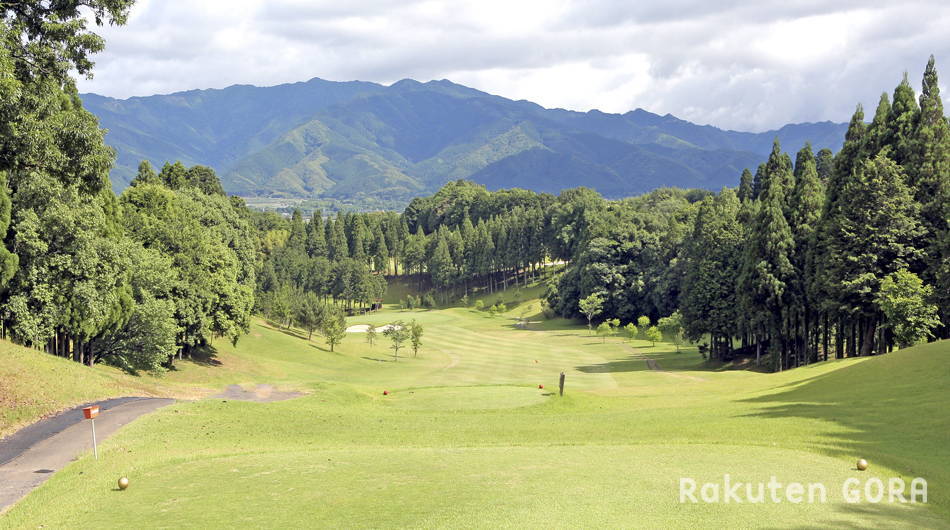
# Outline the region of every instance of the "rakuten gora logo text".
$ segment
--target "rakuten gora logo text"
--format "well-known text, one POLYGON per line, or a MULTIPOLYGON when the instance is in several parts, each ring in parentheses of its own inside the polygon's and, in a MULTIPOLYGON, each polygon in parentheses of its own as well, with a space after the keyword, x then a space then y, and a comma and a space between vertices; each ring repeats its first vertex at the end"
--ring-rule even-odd
MULTIPOLYGON (((786 502, 794 504, 807 503, 827 503, 830 489, 825 483, 780 482, 774 475, 766 482, 746 482, 735 480, 728 474, 724 474, 721 482, 708 482, 700 483, 692 478, 684 477, 679 479, 679 502, 716 504, 721 503, 781 503, 786 502)), ((837 487, 846 503, 927 503, 927 481, 919 477, 912 479, 909 484, 903 478, 893 477, 886 481, 875 477, 864 480, 852 477, 845 480, 837 487)))

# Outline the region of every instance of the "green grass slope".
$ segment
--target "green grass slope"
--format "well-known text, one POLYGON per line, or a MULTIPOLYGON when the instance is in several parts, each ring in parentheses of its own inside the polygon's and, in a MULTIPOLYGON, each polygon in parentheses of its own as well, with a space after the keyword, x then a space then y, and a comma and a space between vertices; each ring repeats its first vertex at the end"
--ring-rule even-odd
POLYGON ((303 398, 268 404, 208 399, 178 404, 140 419, 101 445, 98 463, 86 455, 58 474, 0 518, 0 527, 86 527, 110 525, 209 527, 242 526, 293 527, 502 527, 536 525, 556 527, 947 527, 950 520, 947 395, 950 342, 925 345, 875 358, 834 361, 777 374, 711 369, 692 348, 677 354, 670 345, 589 336, 585 327, 563 320, 537 322, 530 314, 538 305, 527 288, 522 304, 497 317, 466 308, 425 311, 392 310, 349 319, 352 325, 415 319, 425 326, 424 347, 416 359, 405 348, 396 362, 383 338, 371 348, 360 333, 351 333, 334 353, 320 342, 258 322, 237 347, 219 346, 220 373, 203 367, 168 375, 173 384, 266 382, 308 391, 303 398), (819 482, 827 486, 827 504, 679 504, 679 478, 721 482, 725 473, 742 482, 819 482), (848 478, 894 477, 925 477, 930 483, 929 505, 845 503, 840 486, 848 478), (562 370, 567 378, 567 395, 558 398, 553 389, 562 370), (126 492, 113 491, 116 478, 125 475, 133 482, 126 492), (868 458, 872 468, 862 473, 853 468, 857 457, 868 458), (523 311, 533 321, 525 330, 514 325, 523 311))
POLYGON ((112 368, 100 366, 89 368, 70 361, 0 340, 0 437, 10 434, 19 428, 55 412, 86 402, 113 397, 136 395, 164 395, 153 382, 128 376, 112 368))

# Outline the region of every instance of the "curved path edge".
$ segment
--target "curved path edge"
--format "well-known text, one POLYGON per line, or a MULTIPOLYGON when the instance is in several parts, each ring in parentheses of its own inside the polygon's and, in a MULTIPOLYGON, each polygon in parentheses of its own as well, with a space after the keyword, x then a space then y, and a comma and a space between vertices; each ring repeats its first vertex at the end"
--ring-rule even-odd
POLYGON ((142 415, 175 402, 172 398, 122 397, 82 405, 24 428, 0 441, 0 514, 85 451, 92 451, 91 428, 84 420, 82 410, 84 406, 96 405, 100 406, 100 415, 96 419, 96 434, 99 442, 106 439, 122 427, 142 415))

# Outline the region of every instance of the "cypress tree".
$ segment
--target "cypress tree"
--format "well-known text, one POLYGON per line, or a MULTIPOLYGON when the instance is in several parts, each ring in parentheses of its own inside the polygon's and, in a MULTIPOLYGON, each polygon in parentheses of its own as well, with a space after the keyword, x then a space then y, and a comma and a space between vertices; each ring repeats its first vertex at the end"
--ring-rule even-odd
POLYGON ((367 235, 365 225, 360 215, 353 215, 350 227, 350 235, 349 239, 350 251, 350 257, 362 263, 367 261, 366 245, 367 235))
POLYGON ((795 304, 799 310, 797 316, 803 329, 796 346, 800 355, 807 354, 806 361, 818 360, 815 354, 816 348, 809 348, 815 320, 814 307, 818 294, 811 286, 808 280, 814 275, 816 254, 815 250, 816 240, 815 233, 819 223, 824 199, 823 185, 818 176, 816 163, 811 153, 811 146, 807 144, 797 155, 795 186, 791 193, 790 208, 792 215, 789 220, 795 244, 792 261, 796 273, 792 287, 795 304))
POLYGON ((891 105, 886 92, 881 95, 873 120, 867 130, 867 132, 864 151, 870 156, 874 156, 887 145, 890 132, 889 122, 891 111, 891 105))
MULTIPOLYGON (((822 285, 826 293, 828 304, 847 317, 858 328, 857 340, 861 345, 860 354, 867 355, 874 349, 876 329, 881 319, 880 310, 875 301, 882 279, 914 261, 919 253, 916 247, 923 232, 919 222, 919 208, 906 185, 902 168, 881 153, 873 159, 863 162, 843 189, 838 201, 839 205, 827 220, 828 230, 823 268, 824 281, 822 285)), ((858 352, 853 343, 850 351, 858 352)))
POLYGON ((307 240, 306 233, 306 228, 303 221, 301 212, 297 209, 293 210, 290 225, 290 233, 285 247, 299 253, 305 253, 307 240))
POLYGON ((950 237, 950 173, 950 128, 944 115, 934 58, 931 54, 923 76, 919 115, 914 132, 914 149, 909 177, 914 196, 921 205, 921 219, 925 231, 924 264, 926 268, 921 274, 922 280, 938 287, 934 292, 934 303, 942 310, 941 319, 945 328, 940 335, 947 336, 950 325, 950 286, 946 282, 946 277, 940 274, 941 268, 950 267, 950 251, 947 247, 947 242, 950 237))
POLYGON ((845 141, 841 149, 835 157, 834 162, 834 169, 828 182, 826 201, 826 205, 835 205, 841 189, 850 177, 855 168, 862 158, 866 136, 866 126, 864 122, 864 113, 862 104, 858 104, 845 136, 845 141))
POLYGON ((740 177, 740 182, 738 190, 738 197, 740 201, 752 200, 754 192, 753 185, 753 176, 747 168, 743 170, 743 171, 740 177))
POLYGON ((311 219, 307 226, 307 252, 310 257, 326 256, 327 252, 327 244, 325 236, 325 230, 323 224, 322 211, 316 210, 312 215, 311 219))
POLYGON ((388 272, 389 258, 389 251, 383 231, 377 231, 377 234, 374 246, 373 260, 374 270, 385 274, 388 272))
MULTIPOLYGON (((331 261, 341 261, 349 256, 349 251, 348 244, 344 228, 344 219, 341 211, 332 223, 331 231, 331 235, 328 241, 328 252, 331 261)), ((328 219, 327 226, 329 227, 331 224, 328 219)))
POLYGON ((834 154, 829 148, 823 148, 818 153, 816 157, 816 167, 819 179, 823 182, 827 182, 831 177, 831 175, 834 170, 834 154))
POLYGON ((794 249, 794 239, 785 214, 787 204, 785 185, 789 180, 784 174, 787 170, 775 142, 769 165, 775 170, 775 174, 766 174, 762 181, 762 192, 759 198, 760 206, 756 212, 746 249, 740 281, 748 309, 752 310, 752 326, 760 334, 760 342, 766 334, 770 339, 770 348, 773 352, 776 369, 785 369, 785 353, 787 349, 783 330, 789 298, 788 287, 795 273, 790 257, 794 249))
POLYGON ((5 287, 15 274, 19 264, 19 260, 18 256, 9 250, 3 242, 5 240, 9 230, 11 222, 12 202, 8 192, 6 174, 0 171, 0 288, 5 287))
POLYGON ((759 165, 753 179, 753 184, 752 199, 756 200, 760 197, 766 172, 765 167, 765 163, 759 165))
POLYGON ((888 132, 885 143, 891 148, 889 155, 892 160, 905 167, 905 172, 911 173, 908 170, 913 158, 915 139, 914 131, 918 120, 919 110, 913 89, 910 85, 906 71, 901 82, 895 89, 890 113, 888 121, 888 132))

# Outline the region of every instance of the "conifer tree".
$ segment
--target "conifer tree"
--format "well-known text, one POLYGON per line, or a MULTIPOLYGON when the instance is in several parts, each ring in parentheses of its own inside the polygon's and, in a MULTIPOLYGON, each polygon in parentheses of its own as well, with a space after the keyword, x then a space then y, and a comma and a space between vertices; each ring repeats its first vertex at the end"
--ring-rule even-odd
POLYGON ((923 231, 919 222, 919 206, 914 201, 905 183, 905 177, 900 167, 883 154, 878 154, 874 159, 863 162, 842 190, 839 207, 832 211, 828 220, 829 234, 825 241, 827 247, 821 272, 825 279, 822 285, 826 293, 826 304, 849 319, 856 332, 848 350, 862 355, 870 354, 876 343, 879 351, 882 344, 874 341, 876 330, 881 320, 881 314, 875 298, 884 277, 914 262, 919 254, 917 247, 923 231))
POLYGON ((7 188, 7 181, 5 173, 0 172, 0 288, 4 288, 13 277, 19 265, 19 259, 17 255, 12 252, 2 243, 5 239, 9 230, 11 222, 12 203, 7 188))
POLYGON ((868 156, 874 156, 882 149, 888 145, 889 135, 891 134, 889 121, 891 117, 891 107, 888 95, 885 91, 881 96, 874 116, 871 123, 867 129, 864 151, 868 156))
POLYGON ((319 209, 312 213, 311 219, 307 226, 307 252, 310 257, 326 256, 327 252, 327 247, 323 222, 322 213, 319 209))
POLYGON ((350 234, 348 239, 350 252, 350 257, 359 262, 364 263, 368 260, 365 246, 367 237, 366 228, 361 216, 354 214, 352 217, 350 234))
POLYGON ((330 239, 328 241, 328 254, 331 261, 337 262, 349 257, 349 249, 347 239, 344 228, 344 219, 341 211, 332 223, 328 219, 327 225, 331 231, 330 239))
POLYGON ((776 369, 781 370, 786 367, 786 355, 788 345, 782 332, 789 304, 788 285, 794 278, 795 271, 790 258, 794 250, 794 239, 785 215, 786 205, 786 185, 789 181, 785 174, 788 170, 782 160, 780 149, 776 140, 768 166, 773 171, 766 174, 762 182, 761 204, 754 218, 740 280, 744 288, 748 308, 754 312, 753 325, 762 336, 769 336, 776 369))
POLYGON ((753 176, 747 168, 743 170, 740 179, 740 184, 738 190, 738 197, 740 201, 752 200, 754 191, 753 188, 753 176))
POLYGON ((823 148, 818 153, 816 157, 816 167, 819 179, 824 183, 829 180, 834 169, 834 154, 829 148, 823 148))
POLYGON ((919 108, 913 89, 909 83, 906 71, 901 82, 895 89, 892 102, 890 115, 888 121, 888 132, 885 144, 891 147, 889 154, 890 158, 900 165, 905 167, 905 173, 909 171, 915 149, 915 138, 914 131, 918 120, 919 108))
POLYGON ((377 234, 374 246, 373 261, 374 270, 385 274, 388 272, 389 264, 389 257, 390 253, 386 243, 385 237, 383 231, 378 231, 377 234))
POLYGON ((303 221, 302 215, 299 209, 294 209, 291 217, 290 228, 290 233, 286 244, 286 248, 290 249, 296 253, 303 254, 306 252, 306 228, 303 221))
POLYGON ((819 223, 824 199, 824 191, 811 150, 807 143, 797 156, 795 186, 791 193, 790 209, 792 216, 788 219, 795 243, 792 261, 795 271, 795 276, 791 286, 795 305, 796 328, 801 330, 796 339, 796 353, 800 357, 807 354, 805 361, 817 360, 816 356, 817 346, 808 351, 816 318, 816 304, 817 294, 808 280, 814 275, 816 255, 815 249, 816 241, 815 233, 819 223))
POLYGON ((921 220, 925 230, 924 269, 921 276, 924 281, 938 287, 934 292, 933 302, 942 309, 943 335, 950 336, 950 286, 941 282, 940 269, 950 267, 950 251, 947 247, 947 242, 950 237, 950 161, 950 127, 944 115, 934 57, 930 56, 923 76, 919 115, 914 132, 914 149, 911 159, 909 176, 913 194, 921 206, 921 220))

